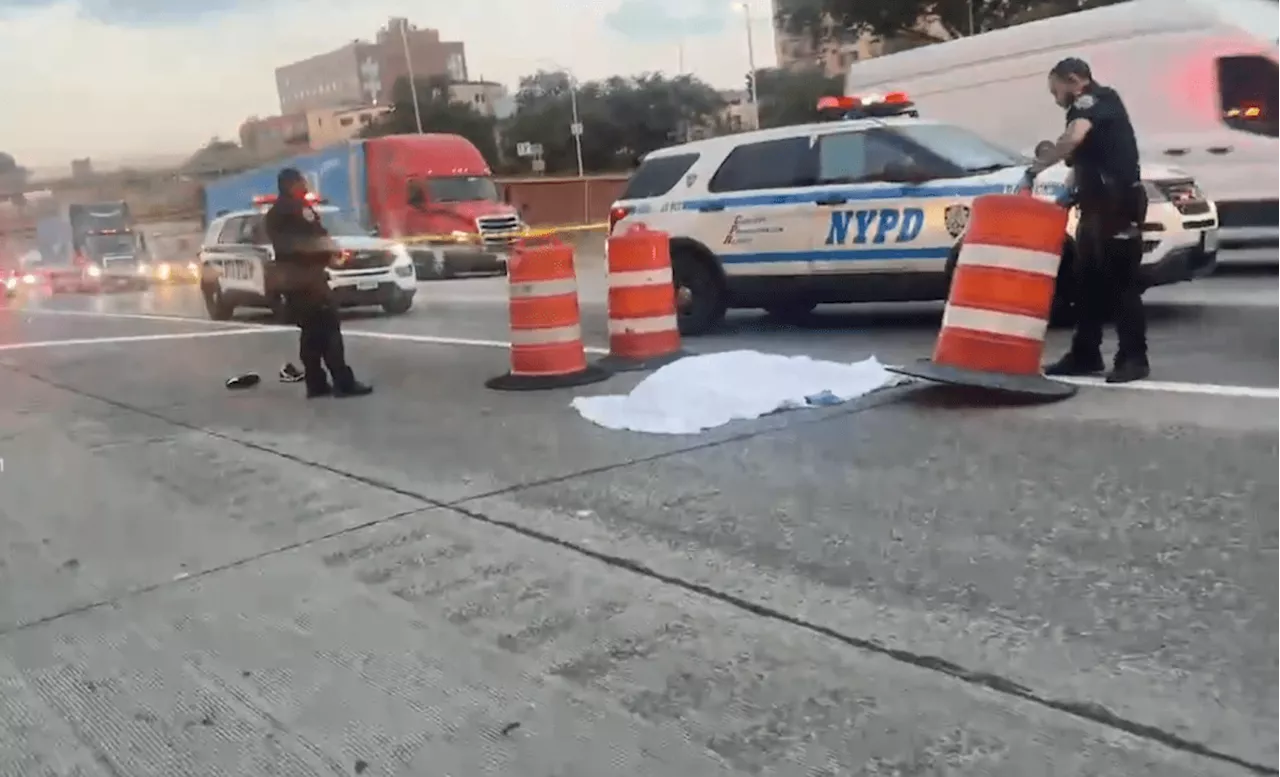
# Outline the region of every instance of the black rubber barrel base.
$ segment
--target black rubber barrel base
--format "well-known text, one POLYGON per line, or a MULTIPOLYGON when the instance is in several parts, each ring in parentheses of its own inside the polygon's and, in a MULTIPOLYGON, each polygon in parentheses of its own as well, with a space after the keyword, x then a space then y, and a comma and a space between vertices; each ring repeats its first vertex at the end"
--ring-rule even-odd
POLYGON ((484 385, 490 389, 502 391, 536 391, 587 385, 603 381, 612 376, 610 371, 594 365, 590 365, 583 370, 571 374, 546 376, 536 375, 522 375, 509 373, 489 379, 484 385))
POLYGON ((981 389, 1026 399, 1038 399, 1048 402, 1070 398, 1078 392, 1077 386, 1052 380, 1042 375, 1016 375, 972 370, 937 364, 927 359, 905 366, 885 366, 888 371, 933 382, 962 387, 981 389))

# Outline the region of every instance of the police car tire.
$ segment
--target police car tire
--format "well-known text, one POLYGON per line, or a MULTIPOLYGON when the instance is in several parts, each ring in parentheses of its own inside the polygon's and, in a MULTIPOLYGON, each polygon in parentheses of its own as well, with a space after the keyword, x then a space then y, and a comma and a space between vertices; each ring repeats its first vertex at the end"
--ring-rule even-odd
POLYGON ((234 306, 227 303, 220 288, 216 283, 202 289, 206 307, 208 314, 212 320, 223 321, 231 319, 234 313, 234 306))
POLYGON ((382 304, 383 311, 389 315, 402 315, 407 313, 411 310, 413 302, 412 296, 404 295, 400 295, 391 298, 382 304))
POLYGON ((711 260, 700 255, 688 246, 673 247, 671 254, 673 278, 677 291, 683 286, 691 290, 692 305, 677 305, 677 323, 680 334, 687 336, 696 336, 708 333, 720 326, 726 315, 728 304, 725 286, 715 270, 711 260))

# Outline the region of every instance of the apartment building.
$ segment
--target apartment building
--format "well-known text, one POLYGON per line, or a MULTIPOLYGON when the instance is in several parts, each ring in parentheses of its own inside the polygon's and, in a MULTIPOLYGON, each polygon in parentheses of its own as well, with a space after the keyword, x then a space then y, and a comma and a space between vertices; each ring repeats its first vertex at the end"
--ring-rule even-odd
POLYGON ((452 102, 467 104, 480 114, 504 120, 515 112, 514 99, 503 84, 481 80, 472 82, 455 82, 450 85, 450 98, 452 102))
POLYGON ((447 77, 454 81, 468 81, 465 46, 462 42, 441 40, 439 30, 414 28, 405 18, 395 17, 376 33, 374 42, 356 39, 337 49, 277 68, 275 74, 282 116, 302 114, 315 110, 377 104, 387 100, 396 81, 408 75, 411 63, 413 73, 417 78, 447 77))
POLYGON ((306 148, 308 143, 308 126, 306 113, 297 113, 263 118, 251 117, 241 124, 238 133, 241 147, 258 157, 270 157, 288 152, 306 148))
POLYGON ((363 129, 370 126, 392 109, 389 105, 381 105, 351 108, 321 108, 307 112, 306 121, 309 144, 312 149, 318 149, 357 137, 363 129))

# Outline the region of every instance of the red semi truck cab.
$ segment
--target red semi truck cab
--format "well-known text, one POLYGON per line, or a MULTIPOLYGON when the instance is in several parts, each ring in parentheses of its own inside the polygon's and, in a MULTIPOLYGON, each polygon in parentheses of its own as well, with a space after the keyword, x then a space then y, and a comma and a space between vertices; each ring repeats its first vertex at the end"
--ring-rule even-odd
POLYGON ((427 267, 428 274, 445 275, 475 272, 501 272, 505 267, 507 251, 522 227, 517 210, 502 201, 487 161, 473 144, 461 136, 440 134, 390 136, 363 141, 370 213, 380 236, 391 238, 433 236, 429 242, 412 245, 418 265, 427 267))

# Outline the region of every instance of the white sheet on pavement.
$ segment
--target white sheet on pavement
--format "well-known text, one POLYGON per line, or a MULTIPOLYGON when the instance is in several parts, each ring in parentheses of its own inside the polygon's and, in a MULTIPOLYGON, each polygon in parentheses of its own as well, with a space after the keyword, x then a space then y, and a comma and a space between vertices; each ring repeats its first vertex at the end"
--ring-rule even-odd
POLYGON ((724 425, 732 421, 754 419, 780 410, 842 403, 904 381, 902 377, 888 371, 873 357, 853 364, 815 360, 806 356, 788 356, 743 350, 686 357, 656 370, 626 395, 578 397, 571 404, 586 419, 606 428, 660 434, 692 434, 724 425))

